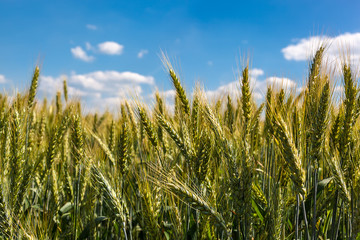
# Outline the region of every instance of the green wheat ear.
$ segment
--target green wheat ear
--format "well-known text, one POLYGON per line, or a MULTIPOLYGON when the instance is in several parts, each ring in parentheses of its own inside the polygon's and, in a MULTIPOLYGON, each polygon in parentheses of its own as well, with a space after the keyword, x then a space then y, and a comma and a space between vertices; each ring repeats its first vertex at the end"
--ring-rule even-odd
POLYGON ((16 110, 13 111, 11 122, 11 133, 10 156, 9 168, 10 174, 10 193, 13 198, 11 199, 12 207, 15 207, 16 200, 15 196, 17 196, 19 190, 20 184, 22 178, 23 168, 24 167, 22 155, 23 147, 23 135, 21 127, 21 122, 19 114, 16 110))
POLYGON ((119 151, 118 158, 118 162, 117 160, 118 167, 120 170, 121 175, 124 176, 128 169, 129 156, 128 149, 129 142, 128 137, 129 137, 128 130, 128 126, 127 121, 123 120, 121 130, 118 142, 118 153, 119 151))
POLYGON ((288 164, 290 177, 292 180, 298 193, 302 194, 303 196, 306 194, 305 183, 305 172, 302 166, 301 161, 298 150, 297 150, 290 132, 286 124, 282 118, 279 113, 272 113, 274 114, 272 118, 273 119, 272 123, 274 127, 274 132, 273 132, 276 142, 280 149, 283 157, 288 164))
POLYGON ((32 77, 31 85, 29 90, 28 105, 29 108, 32 108, 34 101, 38 84, 39 74, 40 76, 40 70, 38 66, 36 66, 34 71, 33 78, 32 77))
POLYGON ((83 130, 81 124, 81 119, 79 115, 76 115, 73 120, 72 125, 71 139, 72 145, 72 154, 74 161, 76 167, 82 159, 83 155, 83 147, 84 143, 83 136, 83 130))
POLYGON ((310 70, 308 84, 308 88, 310 96, 316 91, 316 87, 318 86, 319 81, 322 62, 325 49, 324 45, 323 47, 322 45, 316 52, 312 62, 311 62, 310 66, 310 70))
POLYGON ((190 108, 189 101, 186 95, 186 93, 183 87, 182 86, 180 81, 171 64, 167 57, 166 57, 164 53, 162 53, 162 56, 164 64, 167 68, 171 79, 176 91, 177 96, 181 103, 181 107, 184 112, 188 117, 190 113, 190 108))
POLYGON ((272 122, 271 116, 273 100, 272 101, 273 95, 272 87, 268 86, 266 95, 265 104, 265 116, 264 131, 265 137, 267 141, 269 141, 273 127, 272 126, 272 122))
POLYGON ((156 115, 157 120, 160 126, 167 132, 173 140, 185 158, 189 163, 192 161, 193 155, 193 151, 191 147, 187 142, 180 138, 179 134, 177 132, 165 118, 164 118, 160 113, 156 115))
POLYGON ((147 115, 145 109, 141 106, 139 104, 137 108, 140 121, 146 132, 150 141, 155 148, 159 147, 158 146, 158 140, 156 136, 154 127, 147 115))
POLYGON ((325 137, 324 136, 326 132, 327 121, 327 117, 329 105, 330 89, 329 82, 326 82, 323 88, 321 93, 320 100, 317 113, 315 117, 315 121, 313 125, 314 127, 312 137, 313 146, 313 150, 312 157, 314 158, 315 166, 317 169, 320 158, 321 147, 325 141, 325 137))
POLYGON ((108 146, 110 152, 113 153, 115 149, 115 123, 113 119, 109 128, 109 131, 108 144, 109 148, 108 146))
POLYGON ((184 110, 185 114, 189 115, 190 111, 189 102, 186 96, 186 95, 185 91, 181 85, 180 81, 175 73, 173 69, 169 69, 169 73, 178 96, 180 100, 182 105, 182 109, 184 110))
POLYGON ((63 81, 63 90, 64 96, 66 103, 68 100, 68 90, 67 81, 65 78, 63 81))
POLYGON ((61 93, 59 90, 56 95, 56 113, 59 114, 61 113, 62 109, 61 93))
POLYGON ((241 85, 242 98, 241 98, 243 114, 243 119, 245 127, 245 129, 246 129, 250 121, 252 109, 251 106, 251 96, 250 83, 248 66, 243 70, 242 74, 241 85))

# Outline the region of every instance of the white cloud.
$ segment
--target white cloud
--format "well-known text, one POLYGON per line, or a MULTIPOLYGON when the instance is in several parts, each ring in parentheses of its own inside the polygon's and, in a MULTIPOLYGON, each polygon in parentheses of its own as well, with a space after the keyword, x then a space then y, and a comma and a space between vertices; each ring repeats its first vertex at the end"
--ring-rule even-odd
POLYGON ((262 69, 254 68, 249 71, 251 77, 258 78, 256 77, 261 76, 265 73, 264 72, 262 69))
MULTIPOLYGON (((46 76, 40 76, 40 79, 39 90, 47 94, 53 95, 58 91, 63 89, 63 80, 69 78, 65 75, 62 75, 58 77, 46 76)), ((87 94, 86 92, 68 85, 68 94, 71 96, 86 96, 87 94)))
POLYGON ((319 46, 321 41, 319 37, 312 37, 305 39, 299 39, 297 43, 289 45, 281 50, 286 60, 290 60, 301 61, 309 59, 310 55, 312 55, 314 50, 315 49, 319 46))
POLYGON ((106 97, 102 99, 101 98, 102 104, 106 107, 111 108, 115 108, 120 106, 120 105, 124 99, 123 99, 119 97, 106 97))
POLYGON ((71 76, 71 80, 75 83, 78 83, 82 85, 82 87, 90 89, 99 90, 103 90, 104 88, 104 84, 100 82, 96 79, 91 76, 91 73, 90 75, 86 74, 87 75, 75 75, 71 76))
POLYGON ((7 80, 6 79, 4 75, 0 75, 0 83, 6 83, 7 80))
POLYGON ((89 52, 89 50, 93 50, 94 49, 92 45, 88 42, 86 42, 86 44, 85 42, 86 48, 89 52))
POLYGON ((119 88, 117 92, 117 96, 118 96, 123 99, 128 98, 134 96, 142 97, 141 96, 143 92, 143 90, 141 86, 142 85, 127 84, 123 84, 122 83, 121 88, 119 88))
POLYGON ((176 95, 176 91, 172 89, 172 90, 163 91, 159 92, 160 96, 161 96, 168 100, 172 100, 174 99, 176 95))
POLYGON ((360 33, 345 33, 335 37, 319 36, 315 36, 298 40, 293 44, 286 47, 281 50, 286 60, 304 61, 308 59, 313 56, 318 47, 323 43, 328 47, 326 51, 326 56, 330 62, 336 59, 340 56, 342 61, 345 53, 345 57, 349 57, 353 61, 360 61, 360 33), (347 56, 348 52, 352 55, 347 56))
MULTIPOLYGON (((174 105, 175 101, 176 93, 176 91, 172 89, 171 90, 161 91, 159 91, 159 95, 165 99, 166 103, 166 105, 170 106, 170 107, 174 105)), ((153 98, 155 96, 155 92, 154 92, 148 97, 153 98)))
POLYGON ((39 90, 49 96, 54 96, 58 90, 62 91, 63 85, 63 80, 67 79, 69 95, 72 96, 82 97, 82 99, 88 108, 87 110, 92 110, 97 109, 101 111, 105 110, 107 108, 114 110, 118 109, 119 103, 125 99, 130 99, 134 97, 142 98, 143 92, 154 85, 154 77, 142 75, 138 73, 125 71, 126 72, 108 71, 97 71, 89 73, 79 74, 72 72, 69 76, 63 75, 58 77, 46 76, 41 76, 39 90))
POLYGON ((253 94, 252 95, 255 101, 256 100, 257 102, 257 100, 261 101, 264 97, 264 93, 262 92, 255 91, 251 93, 253 94))
POLYGON ((123 51, 124 46, 112 41, 109 41, 105 42, 98 44, 99 51, 104 54, 111 55, 121 55, 123 51))
POLYGON ((296 87, 296 82, 288 78, 274 77, 269 77, 265 80, 268 85, 269 85, 277 87, 288 88, 288 89, 296 87))
POLYGON ((209 61, 207 62, 208 66, 213 66, 213 61, 209 61))
POLYGON ((86 52, 79 46, 78 46, 74 48, 71 48, 71 52, 74 57, 78 59, 82 60, 86 62, 90 62, 94 60, 95 58, 92 56, 88 56, 86 52))
POLYGON ((62 80, 66 78, 66 76, 64 75, 57 78, 55 78, 51 76, 40 76, 40 78, 39 89, 45 92, 53 94, 54 92, 55 94, 57 90, 61 89, 62 80))
POLYGON ((148 54, 148 50, 144 49, 142 51, 141 49, 137 55, 137 57, 141 59, 142 58, 147 54, 148 54))
MULTIPOLYGON (((102 89, 101 85, 108 83, 117 84, 115 83, 120 83, 143 84, 147 84, 151 85, 154 84, 154 78, 151 76, 145 76, 138 73, 131 72, 127 71, 123 72, 113 71, 96 71, 91 73, 83 74, 73 74, 71 77, 74 81, 80 83, 85 87, 97 89, 98 88, 102 89), (91 86, 95 84, 97 86, 91 86)), ((107 86, 110 87, 112 86, 107 86)))
POLYGON ((229 95, 233 98, 239 96, 240 85, 239 81, 234 81, 227 84, 223 85, 219 87, 215 90, 209 90, 205 92, 208 99, 213 99, 217 98, 221 96, 229 95))
POLYGON ((92 24, 87 24, 86 27, 87 29, 92 30, 97 30, 97 26, 92 24))

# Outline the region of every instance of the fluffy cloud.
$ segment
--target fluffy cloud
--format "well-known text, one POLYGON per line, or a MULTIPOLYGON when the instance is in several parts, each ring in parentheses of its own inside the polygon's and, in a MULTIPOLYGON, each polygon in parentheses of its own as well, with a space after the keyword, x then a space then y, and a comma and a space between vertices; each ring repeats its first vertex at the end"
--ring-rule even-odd
POLYGON ((6 79, 4 75, 0 75, 0 83, 6 83, 6 79))
MULTIPOLYGON (((89 56, 87 52, 91 51, 94 54, 103 53, 101 54, 112 55, 121 55, 123 51, 124 46, 112 41, 108 41, 97 44, 97 47, 91 46, 93 45, 89 42, 85 42, 85 47, 86 51, 80 46, 74 47, 76 48, 71 48, 71 52, 74 57, 84 61, 89 62, 93 61, 96 58, 93 56, 89 56)), ((142 50, 142 52, 139 52, 138 56, 143 57, 147 52, 147 50, 142 50)))
POLYGON ((254 68, 249 71, 250 72, 250 76, 254 78, 258 78, 256 77, 261 76, 265 73, 264 72, 262 69, 254 68))
POLYGON ((154 78, 151 76, 145 76, 137 73, 125 71, 126 72, 110 71, 98 71, 85 74, 72 74, 71 79, 74 83, 78 83, 86 88, 102 90, 108 88, 112 88, 120 84, 147 84, 151 85, 154 84, 154 78))
POLYGON ((290 60, 301 61, 309 59, 310 55, 312 55, 314 50, 315 49, 319 46, 321 42, 319 37, 312 37, 305 39, 301 39, 295 44, 290 45, 286 47, 281 50, 285 58, 285 59, 290 60))
POLYGON ((167 101, 174 101, 174 99, 176 95, 176 91, 174 90, 166 90, 168 91, 163 91, 159 92, 160 96, 164 97, 167 101))
POLYGON ((74 48, 71 48, 71 52, 74 57, 81 60, 86 62, 90 62, 94 60, 95 58, 92 56, 87 55, 87 53, 79 46, 78 46, 74 48))
POLYGON ((89 89, 99 90, 103 90, 104 88, 104 84, 99 81, 91 76, 91 73, 90 75, 86 74, 87 75, 75 75, 71 76, 71 80, 75 83, 79 83, 83 87, 89 89))
POLYGON ((86 27, 87 29, 92 30, 97 30, 97 26, 92 24, 87 24, 86 27))
POLYGON ((219 87, 215 90, 209 90, 205 92, 208 99, 213 99, 217 98, 221 96, 229 95, 233 98, 238 96, 239 95, 240 85, 239 81, 234 81, 227 84, 223 85, 219 87))
MULTIPOLYGON (((67 77, 66 75, 62 75, 58 77, 46 76, 40 76, 40 81, 39 90, 46 94, 53 95, 58 91, 63 89, 63 81, 68 78, 67 77)), ((71 86, 68 86, 68 94, 71 96, 85 96, 88 94, 87 93, 79 89, 77 89, 71 86)))
POLYGON ((314 55, 314 53, 317 49, 323 42, 327 46, 326 55, 329 61, 332 61, 338 58, 338 56, 345 57, 349 57, 353 61, 360 61, 360 33, 345 33, 335 37, 315 36, 298 40, 297 43, 289 45, 281 50, 286 60, 290 60, 301 61, 307 60, 314 55))
POLYGON ((88 42, 86 42, 85 45, 87 50, 89 51, 90 50, 94 50, 94 47, 88 42))
POLYGON ((101 53, 109 55, 121 55, 123 51, 123 45, 121 45, 115 42, 111 41, 106 41, 108 42, 105 42, 98 44, 98 48, 101 53))
POLYGON ((288 78, 274 77, 269 77, 268 79, 267 77, 265 81, 268 85, 276 87, 288 88, 288 89, 296 87, 297 84, 292 80, 288 78))
POLYGON ((142 51, 141 49, 137 55, 137 57, 141 59, 142 58, 147 54, 148 54, 148 50, 144 49, 142 51))
POLYGON ((148 88, 154 86, 154 78, 151 76, 145 76, 138 73, 131 72, 105 71, 97 71, 84 74, 78 74, 74 72, 68 76, 64 75, 58 77, 46 76, 41 76, 39 89, 47 95, 54 96, 57 91, 62 89, 63 80, 67 78, 69 94, 70 96, 81 97, 84 102, 90 108, 87 110, 95 110, 93 109, 103 110, 107 108, 114 110, 118 108, 120 102, 127 98, 141 97, 145 86, 148 88))

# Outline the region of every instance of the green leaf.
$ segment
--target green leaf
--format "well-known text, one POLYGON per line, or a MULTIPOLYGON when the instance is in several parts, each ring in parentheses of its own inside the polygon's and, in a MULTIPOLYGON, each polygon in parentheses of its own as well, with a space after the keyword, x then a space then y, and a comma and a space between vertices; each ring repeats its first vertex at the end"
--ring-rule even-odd
POLYGON ((261 221, 262 223, 264 220, 264 218, 259 209, 256 202, 252 199, 252 206, 255 211, 257 214, 257 215, 261 221))
POLYGON ((61 215, 62 215, 69 212, 69 211, 73 209, 73 204, 71 202, 67 202, 64 206, 60 208, 60 211, 61 215))
POLYGON ((95 218, 95 221, 96 225, 97 225, 107 220, 108 220, 108 218, 104 216, 99 216, 95 218))
POLYGON ((167 240, 171 239, 170 238, 170 234, 169 233, 165 231, 164 234, 167 240))

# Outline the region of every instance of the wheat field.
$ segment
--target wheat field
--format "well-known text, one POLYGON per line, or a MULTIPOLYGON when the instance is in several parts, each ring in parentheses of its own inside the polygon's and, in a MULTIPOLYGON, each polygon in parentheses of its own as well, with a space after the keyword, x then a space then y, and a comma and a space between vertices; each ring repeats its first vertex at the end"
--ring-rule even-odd
POLYGON ((176 91, 175 109, 171 112, 161 94, 156 93, 154 105, 150 106, 140 101, 126 101, 119 106, 120 113, 84 114, 79 101, 68 98, 67 82, 52 100, 37 101, 36 94, 41 69, 36 66, 29 90, 12 98, 3 92, 0 97, 0 239, 241 239, 360 239, 360 127, 358 119, 360 112, 360 93, 355 69, 346 61, 342 63, 340 82, 344 90, 339 98, 334 94, 335 76, 324 68, 324 47, 320 47, 310 63, 305 87, 301 91, 269 85, 263 103, 259 104, 253 99, 248 64, 241 70, 239 95, 235 98, 224 94, 212 105, 200 87, 196 87, 192 94, 187 93, 173 67, 165 61, 169 76, 176 91))

